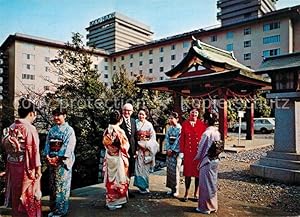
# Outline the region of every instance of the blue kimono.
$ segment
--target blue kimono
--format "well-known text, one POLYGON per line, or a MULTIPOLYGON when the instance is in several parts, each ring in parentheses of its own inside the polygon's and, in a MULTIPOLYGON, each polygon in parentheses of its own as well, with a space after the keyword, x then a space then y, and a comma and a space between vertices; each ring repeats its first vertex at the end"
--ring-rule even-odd
POLYGON ((167 131, 165 139, 165 151, 171 150, 172 151, 172 155, 167 157, 166 161, 167 165, 167 177, 166 186, 169 187, 174 194, 177 195, 179 194, 180 172, 180 168, 182 163, 182 156, 179 154, 180 150, 179 140, 181 132, 181 125, 177 123, 176 126, 170 126, 167 131))
POLYGON ((69 200, 71 183, 72 173, 72 167, 75 160, 75 156, 74 152, 76 141, 75 133, 72 127, 66 122, 64 124, 60 125, 53 126, 49 131, 47 137, 44 151, 44 155, 54 156, 58 156, 61 160, 58 166, 53 166, 49 165, 50 185, 50 208, 52 212, 56 215, 63 215, 67 214, 69 206, 69 200), (60 141, 61 143, 59 148, 55 150, 50 146, 50 141, 60 141))

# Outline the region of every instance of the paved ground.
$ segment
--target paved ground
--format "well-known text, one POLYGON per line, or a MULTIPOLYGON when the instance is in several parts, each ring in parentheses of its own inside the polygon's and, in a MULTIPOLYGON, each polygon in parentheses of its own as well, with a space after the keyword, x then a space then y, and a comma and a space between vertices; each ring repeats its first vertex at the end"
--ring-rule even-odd
MULTIPOLYGON (((165 216, 180 217, 184 216, 188 217, 201 216, 205 216, 205 215, 194 212, 197 203, 192 201, 184 202, 181 201, 182 193, 179 199, 170 197, 166 195, 167 188, 165 188, 165 170, 161 170, 156 172, 150 176, 151 189, 151 193, 147 195, 142 195, 137 192, 136 188, 131 186, 132 190, 136 196, 130 199, 129 203, 121 209, 113 211, 110 211, 105 208, 104 194, 105 190, 103 184, 99 184, 78 189, 72 191, 71 203, 69 217, 89 217, 112 216, 125 216, 136 217, 157 216, 161 217, 165 216)), ((259 217, 257 216, 289 216, 289 214, 282 211, 247 203, 243 201, 237 201, 224 198, 220 193, 219 202, 219 208, 218 213, 211 214, 210 216, 223 216, 221 217, 238 216, 242 217, 247 216, 259 217)), ((49 211, 48 202, 48 197, 43 197, 43 213, 45 217, 49 211)), ((6 217, 11 216, 10 211, 12 210, 0 207, 0 217, 6 217)), ((183 192, 184 184, 181 184, 181 193, 183 192)))
MULTIPOLYGON (((181 193, 179 198, 172 198, 166 195, 167 189, 165 186, 166 179, 165 174, 166 173, 165 168, 150 175, 150 187, 151 193, 147 195, 143 195, 139 194, 136 188, 132 186, 130 187, 131 191, 135 194, 135 198, 131 198, 128 204, 120 210, 110 211, 105 208, 105 202, 104 197, 105 189, 103 184, 99 184, 78 189, 72 190, 71 201, 69 217, 123 216, 138 217, 157 216, 161 217, 166 216, 170 217, 184 216, 188 217, 201 216, 206 216, 202 214, 196 213, 195 210, 197 203, 192 201, 184 202, 180 199, 183 197, 184 187, 184 182, 181 183, 181 193)), ((219 202, 219 209, 217 213, 210 214, 212 216, 220 216, 224 217, 231 216, 239 217, 249 216, 253 217, 270 216, 291 216, 290 214, 282 210, 278 210, 271 208, 241 201, 226 198, 220 191, 218 200, 219 202)), ((272 135, 259 135, 255 137, 255 142, 251 144, 244 140, 241 140, 245 147, 233 147, 237 141, 233 135, 227 148, 231 147, 233 151, 249 150, 267 144, 273 143, 272 135)), ((43 215, 46 216, 49 211, 48 202, 49 197, 45 196, 42 201, 43 205, 43 215)), ((10 217, 11 210, 0 206, 0 217, 10 217)), ((193 186, 191 186, 191 190, 193 190, 193 186)))

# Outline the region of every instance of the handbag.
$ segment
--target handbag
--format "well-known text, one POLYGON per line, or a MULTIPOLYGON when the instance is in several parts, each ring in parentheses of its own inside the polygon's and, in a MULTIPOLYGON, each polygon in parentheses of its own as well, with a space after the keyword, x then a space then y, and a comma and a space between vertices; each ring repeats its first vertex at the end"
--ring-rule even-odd
POLYGON ((222 140, 218 140, 220 141, 213 141, 212 144, 208 150, 207 155, 210 160, 215 160, 219 158, 219 154, 224 151, 224 141, 222 140))

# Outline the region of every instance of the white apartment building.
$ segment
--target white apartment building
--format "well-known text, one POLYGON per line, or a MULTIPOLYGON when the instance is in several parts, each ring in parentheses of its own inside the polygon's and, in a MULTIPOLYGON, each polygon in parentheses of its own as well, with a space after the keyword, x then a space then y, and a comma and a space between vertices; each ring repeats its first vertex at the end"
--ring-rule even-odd
MULTIPOLYGON (((10 35, 1 46, 1 52, 3 61, 0 67, 2 72, 0 76, 2 80, 1 86, 4 88, 1 94, 3 97, 3 105, 12 106, 16 107, 19 97, 29 94, 32 92, 39 94, 43 94, 49 91, 54 91, 55 89, 54 84, 58 84, 63 81, 63 74, 50 64, 50 60, 56 59, 58 56, 58 51, 67 48, 66 43, 23 34, 16 33, 15 35, 10 35)), ((93 67, 98 69, 99 73, 106 70, 110 71, 110 65, 111 65, 108 54, 103 50, 97 49, 93 49, 92 52, 93 67)), ((105 73, 101 74, 101 78, 108 86, 109 80, 109 75, 105 73)))

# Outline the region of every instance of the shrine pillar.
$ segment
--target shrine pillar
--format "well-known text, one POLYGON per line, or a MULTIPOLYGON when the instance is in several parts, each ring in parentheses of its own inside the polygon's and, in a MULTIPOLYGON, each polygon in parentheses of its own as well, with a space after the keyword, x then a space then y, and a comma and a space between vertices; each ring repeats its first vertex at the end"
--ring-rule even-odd
POLYGON ((178 113, 179 117, 179 121, 181 124, 182 120, 182 115, 181 100, 181 95, 177 93, 174 90, 173 92, 173 98, 174 106, 173 110, 178 113))
POLYGON ((225 141, 227 137, 228 130, 227 121, 227 96, 225 95, 218 95, 221 96, 219 100, 219 130, 221 134, 221 139, 225 141))
POLYGON ((246 127, 247 125, 246 132, 246 140, 252 140, 254 136, 254 102, 253 100, 249 100, 251 101, 247 103, 246 116, 246 127))

